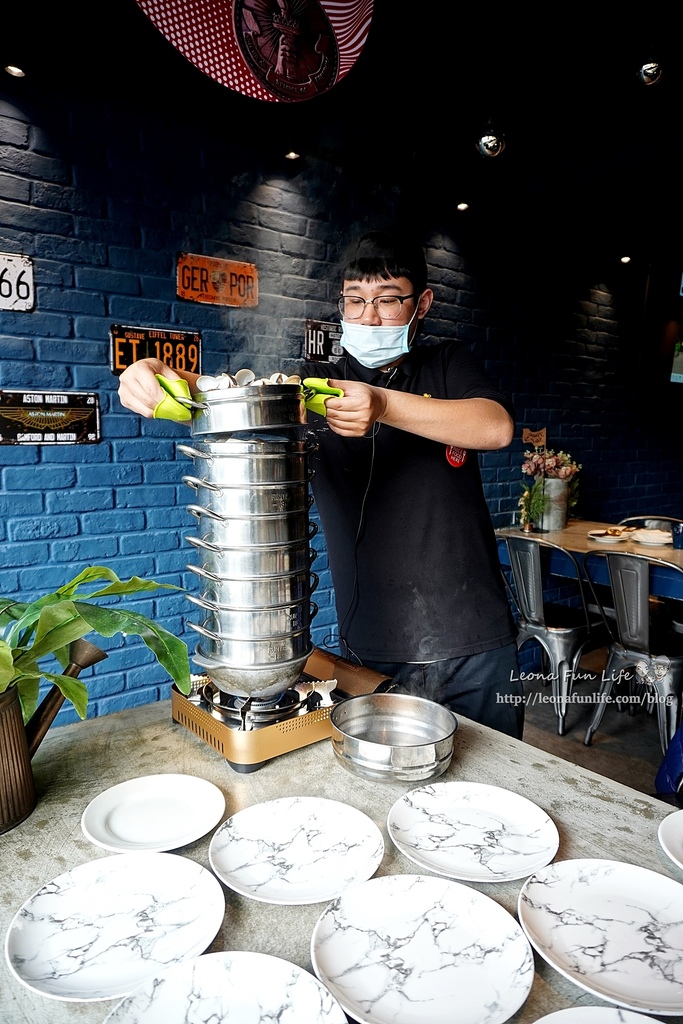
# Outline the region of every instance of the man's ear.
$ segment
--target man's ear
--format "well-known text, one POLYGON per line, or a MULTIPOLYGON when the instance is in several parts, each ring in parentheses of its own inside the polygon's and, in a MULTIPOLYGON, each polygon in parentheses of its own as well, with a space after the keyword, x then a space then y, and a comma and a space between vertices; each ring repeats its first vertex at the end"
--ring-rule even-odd
POLYGON ((425 317, 431 306, 435 295, 431 289, 425 289, 421 295, 418 303, 417 318, 421 319, 425 317))

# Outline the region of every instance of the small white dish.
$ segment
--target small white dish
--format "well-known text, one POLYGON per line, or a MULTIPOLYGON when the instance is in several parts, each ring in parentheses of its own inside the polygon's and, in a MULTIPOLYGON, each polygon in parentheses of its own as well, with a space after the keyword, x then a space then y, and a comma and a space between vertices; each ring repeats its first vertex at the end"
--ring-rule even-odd
POLYGON ((658 839, 664 852, 676 866, 683 869, 683 809, 667 815, 660 824, 658 831, 658 839))
POLYGON ((216 832, 209 847, 209 861, 214 872, 226 885, 240 894, 262 902, 284 905, 303 905, 332 900, 351 886, 370 878, 380 864, 384 851, 381 831, 367 815, 343 803, 315 797, 293 797, 277 799, 249 807, 233 815, 216 832))
POLYGON ((638 529, 631 532, 630 539, 636 542, 644 545, 655 546, 672 545, 673 541, 671 532, 657 529, 638 529))
POLYGON ((177 849, 202 837, 220 821, 225 809, 225 798, 216 786, 201 778, 182 774, 160 774, 133 779, 114 786, 94 798, 82 814, 81 825, 84 836, 98 847, 115 852, 164 852, 177 849))
POLYGON ((377 877, 353 887, 328 906, 315 925, 311 942, 311 956, 314 972, 351 1017, 362 1024, 462 1024, 504 1024, 527 999, 535 976, 532 949, 514 918, 496 902, 467 885, 432 876, 394 875, 377 877))
POLYGON ((663 1015, 683 1015, 683 885, 664 875, 638 866, 609 860, 581 859, 554 863, 538 871, 523 884, 518 901, 518 918, 532 945, 552 967, 579 987, 607 1001, 628 1009, 663 1015))
POLYGON ((256 952, 237 951, 206 954, 178 965, 150 979, 115 1007, 105 1019, 104 1024, 191 1024, 256 1024, 269 1021, 287 1024, 346 1024, 347 1018, 333 996, 312 974, 285 960, 256 952))
POLYGON ((399 850, 420 867, 454 879, 479 882, 507 881, 526 877, 553 860, 559 845, 558 829, 547 813, 526 798, 505 789, 484 784, 454 781, 427 785, 410 791, 397 801, 389 812, 387 824, 390 837, 399 850))
POLYGON ((594 542, 605 544, 616 544, 625 540, 628 535, 623 533, 617 534, 610 534, 605 531, 597 530, 588 531, 587 535, 588 539, 594 542))
POLYGON ((535 1024, 658 1024, 655 1018, 645 1016, 639 1013, 614 1007, 596 1006, 576 1006, 557 1011, 543 1017, 536 1021, 535 1024))
POLYGON ((11 921, 4 944, 8 967, 19 982, 40 995, 64 1001, 84 1002, 121 998, 165 968, 201 954, 217 935, 225 913, 225 900, 222 888, 213 875, 194 861, 169 853, 126 853, 91 861, 58 876, 27 900, 11 921))

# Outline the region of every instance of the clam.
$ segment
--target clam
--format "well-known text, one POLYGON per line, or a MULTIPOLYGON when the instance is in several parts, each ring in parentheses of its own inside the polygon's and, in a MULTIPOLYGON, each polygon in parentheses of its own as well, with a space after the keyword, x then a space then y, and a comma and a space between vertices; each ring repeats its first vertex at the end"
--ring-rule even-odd
POLYGON ((250 369, 245 368, 237 371, 234 376, 234 380, 238 386, 246 386, 252 383, 255 379, 255 373, 250 369))

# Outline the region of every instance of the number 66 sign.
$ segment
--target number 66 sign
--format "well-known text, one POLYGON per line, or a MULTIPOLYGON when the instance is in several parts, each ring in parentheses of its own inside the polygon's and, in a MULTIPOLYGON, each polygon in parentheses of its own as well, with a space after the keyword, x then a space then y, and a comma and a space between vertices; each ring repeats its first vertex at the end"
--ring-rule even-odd
POLYGON ((28 311, 33 309, 35 297, 33 274, 33 261, 28 257, 16 254, 0 253, 0 309, 20 311, 28 311))

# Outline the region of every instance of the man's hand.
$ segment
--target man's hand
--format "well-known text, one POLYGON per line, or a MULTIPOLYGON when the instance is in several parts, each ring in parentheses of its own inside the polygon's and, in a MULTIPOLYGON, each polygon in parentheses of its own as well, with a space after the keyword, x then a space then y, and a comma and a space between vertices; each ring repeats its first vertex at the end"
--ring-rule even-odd
POLYGON ((197 375, 186 373, 178 373, 156 358, 149 358, 136 361, 126 368, 119 378, 119 398, 123 406, 147 418, 152 418, 156 406, 166 397, 166 393, 161 387, 155 377, 157 373, 172 380, 182 377, 188 381, 191 391, 197 375))
POLYGON ((326 400, 326 418, 331 429, 342 436, 355 437, 362 437, 384 413, 386 405, 386 392, 382 389, 354 381, 329 379, 329 385, 344 390, 343 398, 331 397, 326 400))

